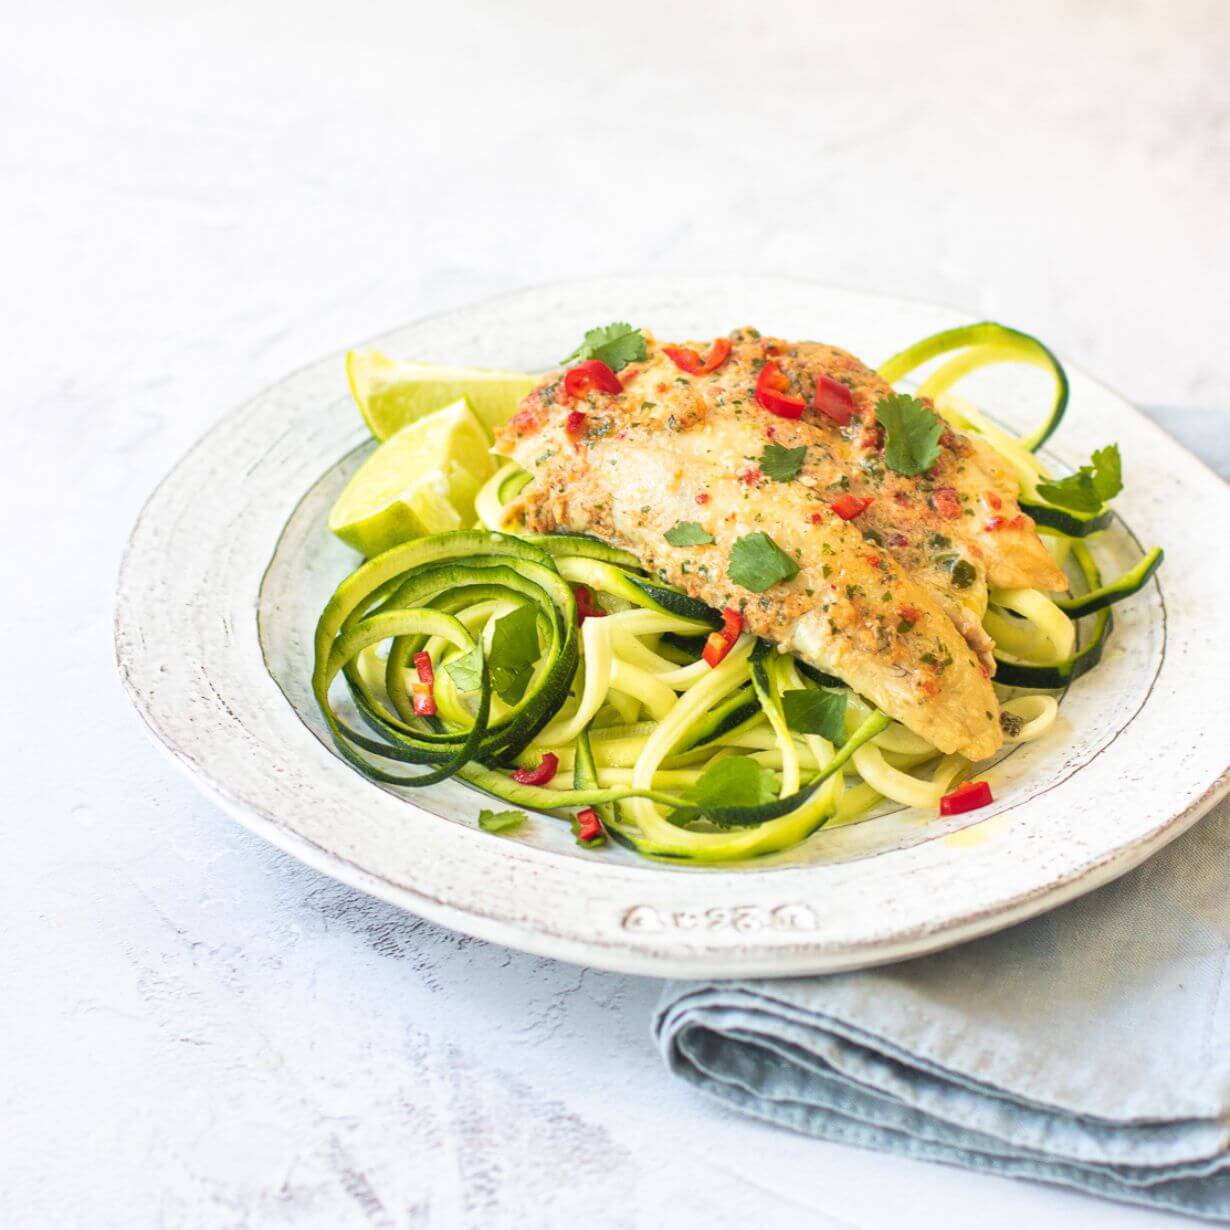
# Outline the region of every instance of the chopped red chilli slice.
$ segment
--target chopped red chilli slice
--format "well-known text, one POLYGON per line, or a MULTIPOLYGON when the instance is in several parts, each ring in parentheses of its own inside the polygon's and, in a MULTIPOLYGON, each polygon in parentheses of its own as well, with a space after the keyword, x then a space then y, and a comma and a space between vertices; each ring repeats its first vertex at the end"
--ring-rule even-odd
POLYGON ((511 774, 513 780, 523 785, 540 786, 548 782, 555 776, 558 766, 558 758, 554 753, 548 752, 543 754, 542 760, 538 766, 532 769, 526 768, 518 769, 511 774))
POLYGON ((413 659, 419 680, 429 686, 434 685, 434 671, 430 656, 425 650, 415 654, 413 659))
POLYGON ((800 419, 805 408, 803 398, 786 395, 786 391, 790 386, 789 379, 781 370, 776 360, 769 360, 762 366, 755 389, 755 399, 761 407, 778 416, 789 419, 800 419))
POLYGON ((703 505, 709 502, 710 496, 708 492, 702 491, 696 494, 694 498, 697 505, 703 505))
POLYGON ((604 830, 600 818, 593 807, 587 807, 578 812, 576 817, 577 825, 577 841, 582 842, 590 842, 604 835, 604 830))
POLYGON ((588 586, 578 585, 573 588, 577 612, 578 624, 582 624, 585 619, 593 617, 604 617, 609 613, 596 603, 588 586))
POLYGON ((419 716, 435 716, 437 712, 436 701, 430 684, 420 681, 412 684, 412 704, 413 712, 419 716))
POLYGON ((728 641, 720 632, 712 632, 707 638, 702 653, 703 660, 711 667, 717 667, 730 650, 732 642, 728 641))
POLYGON ((874 502, 874 497, 861 497, 850 494, 843 494, 833 501, 830 506, 835 514, 843 520, 852 520, 866 510, 874 502))
POLYGON ((675 364, 680 370, 692 375, 702 375, 709 374, 721 367, 729 356, 731 351, 731 342, 724 338, 718 338, 713 344, 707 357, 702 360, 697 351, 691 348, 684 347, 664 346, 663 351, 675 364))
POLYGON ((614 394, 622 392, 622 384, 613 371, 601 360, 589 359, 566 371, 564 379, 564 392, 567 399, 585 395, 592 391, 614 394))
POLYGON ((585 433, 587 428, 588 417, 585 413, 578 411, 570 411, 565 422, 565 431, 571 441, 576 444, 585 433))
POLYGON ((815 409, 839 426, 847 426, 853 414, 854 406, 852 394, 848 387, 839 381, 821 373, 816 377, 816 386, 813 402, 815 409))
POLYGON ((993 800, 989 783, 984 780, 963 782, 951 792, 940 798, 940 814, 945 816, 959 814, 980 808, 990 804, 993 800))
POLYGON ((723 625, 721 634, 733 643, 741 633, 743 628, 743 617, 741 612, 733 608, 727 607, 722 611, 723 625))
POLYGON ((723 610, 723 628, 719 631, 712 632, 708 637, 702 653, 703 660, 711 667, 719 665, 739 638, 743 628, 743 616, 738 610, 728 607, 723 610))

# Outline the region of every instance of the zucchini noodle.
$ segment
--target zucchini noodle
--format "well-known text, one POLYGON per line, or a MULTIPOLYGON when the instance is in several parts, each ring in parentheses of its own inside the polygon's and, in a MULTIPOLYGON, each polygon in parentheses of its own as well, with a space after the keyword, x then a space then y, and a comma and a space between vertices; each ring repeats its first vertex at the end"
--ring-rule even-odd
POLYGON ((475 499, 475 509, 478 522, 481 527, 497 531, 503 528, 502 522, 504 510, 519 491, 528 483, 530 476, 513 462, 509 462, 503 466, 483 485, 475 499))
MULTIPOLYGON (((796 845, 820 828, 855 822, 886 803, 933 812, 971 765, 887 717, 836 680, 744 633, 714 667, 699 655, 699 644, 722 621, 715 611, 645 573, 630 553, 581 535, 507 534, 505 512, 531 477, 510 461, 484 483, 475 500, 477 528, 413 540, 368 560, 339 585, 317 623, 312 688, 332 736, 345 759, 378 782, 413 788, 455 776, 510 804, 569 817, 579 808, 596 808, 608 836, 650 858, 716 863, 767 854, 796 845), (494 649, 498 622, 529 609, 540 649, 516 689, 497 673, 494 649), (845 701, 841 741, 791 729, 785 694, 819 689, 845 701), (761 780, 759 801, 694 799, 710 770, 733 757, 752 762, 761 780), (416 712, 421 682, 415 663, 425 652, 434 668, 427 686, 434 706, 416 712), (597 614, 578 620, 575 590, 581 585, 597 614), (344 683, 351 709, 335 704, 344 683)), ((1037 485, 1049 477, 1035 454, 1065 414, 1069 383, 1056 357, 1035 339, 990 323, 925 338, 886 362, 880 373, 894 383, 939 360, 916 388, 948 423, 992 449, 1021 484, 1022 507, 1035 517, 1053 558, 1082 584, 1080 595, 1055 599, 1035 589, 991 589, 982 626, 994 643, 1005 744, 1016 745, 1042 739, 1058 722, 1058 692, 1097 663, 1112 626, 1111 605, 1143 588, 1162 560, 1156 548, 1123 578, 1103 584, 1087 541, 1108 523, 1109 513, 1075 514, 1041 504, 1037 485), (1050 372, 1055 389, 1042 425, 1019 439, 951 390, 972 371, 1005 362, 1030 362, 1050 372)))
POLYGON ((1035 589, 991 590, 990 601, 993 606, 1015 613, 1031 623, 1041 637, 1048 643, 1055 657, 1061 659, 1070 655, 1075 647, 1075 626, 1059 607, 1043 593, 1035 589))
POLYGON ((1058 702, 1054 696, 1037 693, 1010 698, 1002 703, 1001 711, 1021 720, 1022 725, 1014 729, 1011 725, 1005 731, 1005 740, 1012 743, 1026 743, 1041 737, 1056 721, 1059 709, 1058 702))

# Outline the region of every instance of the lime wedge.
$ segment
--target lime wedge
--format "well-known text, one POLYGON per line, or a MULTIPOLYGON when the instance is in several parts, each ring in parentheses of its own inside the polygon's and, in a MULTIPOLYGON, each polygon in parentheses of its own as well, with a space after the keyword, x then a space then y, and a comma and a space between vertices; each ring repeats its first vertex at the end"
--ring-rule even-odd
POLYGON ((383 441, 413 421, 465 396, 490 437, 515 411, 519 403, 540 380, 529 373, 476 369, 452 368, 398 361, 374 350, 356 350, 347 354, 347 370, 351 391, 367 425, 376 438, 383 441))
POLYGON ((329 529, 368 558, 414 537, 465 528, 475 522, 474 500, 480 488, 495 469, 486 432, 464 398, 414 421, 384 441, 352 477, 330 512, 329 529))

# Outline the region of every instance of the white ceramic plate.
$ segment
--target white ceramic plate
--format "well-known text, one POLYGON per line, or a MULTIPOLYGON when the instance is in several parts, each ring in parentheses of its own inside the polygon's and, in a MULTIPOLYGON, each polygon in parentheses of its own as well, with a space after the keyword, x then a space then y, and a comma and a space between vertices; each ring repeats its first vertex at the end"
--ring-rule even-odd
MULTIPOLYGON (((818 834, 794 852, 719 871, 653 864, 619 849, 581 852, 560 821, 537 816, 515 837, 491 837, 474 826, 486 798, 455 782, 399 794, 363 779, 333 752, 309 692, 311 629, 324 600, 356 559, 324 532, 327 508, 371 443, 349 398, 340 354, 299 372, 223 419, 181 462, 152 496, 135 529, 120 579, 116 636, 121 675, 144 721, 179 764, 242 823, 321 871, 428 918, 486 939, 579 963, 654 975, 783 975, 837 970, 918 954, 982 934, 1053 907, 1123 873, 1188 827, 1226 791, 1230 712, 1224 613, 1230 608, 1230 569, 1224 544, 1230 521, 1230 489, 1116 395, 1071 366, 1072 402, 1051 459, 1071 466, 1111 439, 1122 445, 1128 486, 1117 502, 1121 519, 1099 546, 1103 567, 1112 575, 1138 558, 1139 543, 1162 543, 1168 555, 1159 582, 1117 609, 1114 636, 1100 667, 1069 691, 1053 734, 1012 754, 990 771, 997 801, 990 810, 943 821, 906 810, 818 834)), ((666 336, 708 337, 749 322, 778 335, 834 341, 874 364, 912 340, 967 319, 950 310, 781 279, 636 277, 547 286, 415 323, 373 343, 394 355, 436 362, 536 370, 548 367, 592 325, 627 318, 666 336)), ((997 374, 982 404, 1019 428, 1032 424, 1043 387, 1028 368, 997 374)))

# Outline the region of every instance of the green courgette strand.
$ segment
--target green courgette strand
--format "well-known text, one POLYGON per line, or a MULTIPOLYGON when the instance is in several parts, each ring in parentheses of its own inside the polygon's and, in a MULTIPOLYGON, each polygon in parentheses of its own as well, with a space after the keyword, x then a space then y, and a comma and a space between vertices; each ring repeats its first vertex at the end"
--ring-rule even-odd
POLYGON ((1023 437, 1021 442, 1031 451, 1036 451, 1054 432, 1065 414, 1070 392, 1067 374, 1059 360, 1041 341, 1031 335, 994 322, 987 321, 945 330, 920 340, 884 361, 877 370, 883 379, 894 384, 934 358, 957 351, 966 351, 948 362, 926 382, 931 396, 944 392, 969 372, 994 363, 1025 362, 1044 368, 1053 376, 1055 392, 1046 418, 1036 430, 1023 437))
POLYGON ((662 763, 664 769, 683 767, 704 761, 734 735, 757 723, 763 715, 753 685, 749 684, 724 699, 694 724, 662 763))
POLYGON ((613 594, 636 605, 687 618, 714 628, 722 627, 722 616, 719 612, 673 585, 647 576, 639 561, 632 553, 586 535, 567 533, 544 534, 527 533, 524 539, 551 553, 563 574, 570 579, 613 594))
MULTIPOLYGON (((318 700, 329 691, 325 675, 333 646, 338 635, 380 605, 401 587, 407 574, 417 569, 470 557, 505 556, 508 562, 515 560, 530 561, 554 571, 555 567, 550 555, 527 542, 482 530, 461 530, 406 542, 372 558, 355 569, 334 591, 316 623, 312 672, 312 689, 318 700)), ((570 589, 567 594, 569 622, 576 620, 576 606, 570 589)))
MULTIPOLYGON (((1021 662, 995 652, 996 669, 995 682, 1005 686, 1056 690, 1068 687, 1100 662, 1106 643, 1113 628, 1113 618, 1110 606, 1106 605, 1097 611, 1092 635, 1087 645, 1060 662, 1043 665, 1021 662)), ((1077 540, 1072 543, 1072 553, 1090 591, 1101 589, 1101 577, 1095 561, 1083 542, 1077 540)))
POLYGON ((810 681, 824 688, 843 688, 847 686, 841 679, 817 668, 800 658, 796 658, 795 663, 801 674, 810 681))
POLYGON ((505 802, 541 811, 558 811, 577 807, 598 806, 634 798, 645 798, 666 807, 679 808, 686 806, 688 802, 679 795, 664 791, 623 786, 587 789, 563 789, 518 783, 508 774, 471 762, 457 771, 456 776, 488 794, 505 802))
POLYGON ((694 635, 683 635, 672 633, 665 633, 661 639, 661 645, 681 659, 689 661, 693 661, 702 656, 707 637, 706 632, 694 635))
POLYGON ((722 614, 707 604, 691 597, 676 587, 633 576, 627 576, 628 582, 644 596, 645 601, 637 604, 650 606, 663 612, 703 624, 712 629, 720 628, 723 623, 722 614))
POLYGON ((686 619, 707 628, 722 627, 722 616, 708 605, 665 583, 651 580, 588 552, 584 554, 560 551, 556 558, 559 571, 569 583, 583 585, 593 590, 609 594, 631 605, 686 619))
POLYGON ((555 558, 566 557, 580 557, 599 561, 638 573, 644 572, 637 557, 630 552, 588 535, 572 533, 527 533, 521 536, 523 540, 539 547, 555 558))
POLYGON ((339 585, 317 624, 312 690, 336 744, 350 762, 376 779, 402 785, 423 785, 453 774, 469 761, 515 756, 555 712, 569 688, 579 657, 575 599, 548 552, 504 535, 479 531, 462 531, 415 540, 367 561, 339 585), (464 654, 477 650, 482 679, 474 722, 468 729, 447 729, 415 717, 410 709, 391 713, 369 688, 355 665, 360 652, 386 638, 399 645, 399 661, 406 663, 405 651, 438 635, 464 654), (480 644, 451 613, 424 605, 468 584, 471 599, 503 591, 533 603, 547 632, 546 665, 531 688, 502 720, 488 728, 491 686, 480 644), (378 742, 347 726, 335 713, 327 696, 333 680, 343 670, 362 719, 382 737, 378 742), (392 774, 370 760, 363 751, 398 761, 449 766, 412 779, 392 774))
MULTIPOLYGON (((466 590, 476 588, 486 594, 493 585, 534 606, 549 637, 546 652, 549 665, 518 705, 501 721, 492 725, 483 737, 479 756, 490 757, 502 753, 528 733, 527 742, 542 724, 542 714, 553 712, 560 702, 576 669, 576 642, 574 625, 563 626, 557 604, 570 595, 557 576, 535 563, 522 560, 519 571, 480 560, 470 560, 463 564, 418 569, 379 609, 381 613, 396 609, 399 600, 416 604, 440 593, 442 586, 451 586, 445 593, 470 596, 466 590), (478 587, 467 586, 467 581, 479 581, 478 587)), ((454 736, 421 731, 405 695, 405 675, 411 655, 427 640, 421 635, 394 637, 386 671, 386 690, 397 713, 391 714, 374 699, 356 670, 351 669, 345 677, 363 717, 394 744, 409 735, 416 744, 433 741, 451 743, 454 736)))
POLYGON ((552 557, 543 550, 509 535, 480 530, 452 532, 416 539, 392 548, 368 560, 342 581, 326 605, 318 621, 314 638, 314 675, 323 671, 335 638, 347 623, 353 624, 397 589, 408 572, 423 565, 438 564, 468 556, 507 556, 515 560, 529 560, 554 570, 552 557))
MULTIPOLYGON (((575 756, 573 781, 574 789, 580 790, 595 789, 599 787, 598 772, 587 727, 578 737, 575 743, 575 756)), ((621 828, 617 816, 618 803, 601 803, 593 805, 607 833, 613 833, 621 828)), ((590 848, 597 843, 581 843, 578 838, 578 844, 583 844, 583 848, 590 848)))
POLYGON ((1152 547, 1135 566, 1115 580, 1091 589, 1086 593, 1077 597, 1055 598, 1055 604, 1074 620, 1098 612, 1140 592, 1157 571, 1164 559, 1164 553, 1161 547, 1152 547))
POLYGON ((1083 514, 1027 498, 1023 494, 1018 504, 1020 509, 1034 520, 1037 525, 1071 538, 1084 538, 1107 529, 1113 521, 1114 515, 1110 509, 1104 507, 1093 513, 1083 514))
POLYGON ((799 768, 797 750, 791 733, 787 726, 780 691, 772 664, 776 655, 770 643, 760 637, 749 660, 749 670, 756 697, 775 737, 782 757, 781 788, 783 795, 794 793, 799 784, 799 768))
MULTIPOLYGON (((395 592, 386 599, 379 610, 395 609, 402 605, 427 605, 450 613, 502 593, 537 607, 540 630, 546 629, 549 639, 546 651, 552 664, 534 689, 549 688, 556 704, 566 691, 577 662, 572 656, 572 671, 567 670, 569 640, 575 650, 575 623, 564 625, 560 607, 571 599, 571 592, 554 571, 532 561, 521 561, 517 570, 508 567, 502 558, 463 557, 460 561, 446 565, 422 567, 411 572, 395 592)), ((425 635, 395 638, 390 649, 385 675, 386 691, 397 716, 387 715, 392 728, 397 728, 397 718, 404 722, 414 721, 405 687, 405 675, 413 655, 427 642, 425 635)), ((511 716, 492 726, 493 736, 514 720, 511 716)), ((353 692, 356 688, 356 671, 346 675, 353 692)), ((516 711, 519 721, 528 706, 524 700, 516 711)))
POLYGON ((891 725, 891 719, 880 710, 873 710, 823 768, 795 793, 768 803, 752 806, 722 806, 706 805, 703 814, 712 824, 722 828, 750 828, 784 817, 804 805, 826 781, 846 764, 857 750, 891 725))
POLYGON ((484 662, 481 666, 481 687, 475 722, 469 731, 454 735, 452 748, 416 742, 410 735, 393 744, 372 740, 345 725, 334 713, 328 694, 331 683, 344 664, 370 646, 414 628, 426 628, 466 652, 476 651, 481 661, 482 646, 473 640, 458 620, 439 612, 423 608, 379 613, 362 620, 338 636, 324 667, 313 678, 314 696, 337 748, 347 761, 373 779, 392 785, 417 786, 432 784, 453 775, 475 756, 485 731, 492 685, 484 662), (359 748, 389 759, 411 763, 436 763, 435 770, 410 777, 389 772, 360 752, 359 748))
MULTIPOLYGON (((395 638, 390 647, 385 672, 385 690, 394 711, 404 722, 413 723, 414 719, 408 683, 408 671, 414 655, 426 645, 430 638, 420 634, 415 636, 395 638)), ((482 582, 474 581, 438 593, 424 604, 448 614, 461 615, 470 609, 484 603, 510 600, 519 603, 526 597, 524 590, 497 583, 492 579, 485 578, 482 582)), ((496 572, 493 566, 488 572, 496 572)))

